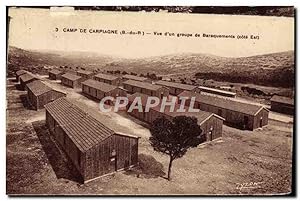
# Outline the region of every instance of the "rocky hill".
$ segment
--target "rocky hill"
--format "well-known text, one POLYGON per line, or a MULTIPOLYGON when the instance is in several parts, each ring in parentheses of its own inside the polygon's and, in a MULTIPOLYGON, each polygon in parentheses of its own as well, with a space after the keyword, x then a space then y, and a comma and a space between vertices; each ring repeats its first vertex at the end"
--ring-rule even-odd
POLYGON ((154 73, 161 76, 184 76, 195 77, 205 79, 212 79, 218 81, 223 81, 243 83, 253 83, 267 86, 290 87, 294 86, 294 52, 292 51, 254 56, 249 57, 231 58, 221 57, 213 55, 203 54, 178 54, 136 59, 129 59, 117 58, 105 55, 99 55, 95 53, 79 52, 48 52, 44 51, 40 52, 24 50, 19 48, 10 47, 8 58, 8 74, 10 75, 15 71, 19 69, 28 69, 38 71, 42 71, 49 68, 60 66, 68 66, 73 68, 80 67, 87 69, 110 70, 117 70, 141 74, 154 73))

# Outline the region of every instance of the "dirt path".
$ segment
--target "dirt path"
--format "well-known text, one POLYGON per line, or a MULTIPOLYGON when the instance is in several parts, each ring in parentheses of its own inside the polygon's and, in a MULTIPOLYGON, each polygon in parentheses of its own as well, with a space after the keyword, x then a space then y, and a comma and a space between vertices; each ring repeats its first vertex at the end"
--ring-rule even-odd
POLYGON ((293 117, 289 115, 282 114, 271 111, 269 113, 269 119, 270 119, 283 122, 288 123, 293 123, 293 117))
POLYGON ((107 121, 108 126, 121 132, 128 132, 132 134, 136 135, 140 137, 149 137, 150 135, 149 130, 140 125, 134 121, 134 118, 129 119, 127 114, 122 113, 123 115, 121 115, 112 111, 110 112, 101 112, 99 109, 99 102, 94 100, 89 99, 89 98, 84 96, 80 93, 82 89, 72 89, 64 86, 59 83, 61 82, 54 81, 47 79, 43 79, 44 82, 53 88, 62 92, 67 93, 67 97, 69 97, 75 99, 81 103, 82 103, 82 108, 87 109, 85 110, 90 110, 91 113, 95 113, 96 110, 99 113, 98 118, 102 118, 102 122, 105 121, 102 116, 104 115, 105 117, 110 119, 110 121, 107 121), (90 108, 86 108, 87 105, 90 108), (124 117, 124 115, 127 116, 128 117, 124 117))

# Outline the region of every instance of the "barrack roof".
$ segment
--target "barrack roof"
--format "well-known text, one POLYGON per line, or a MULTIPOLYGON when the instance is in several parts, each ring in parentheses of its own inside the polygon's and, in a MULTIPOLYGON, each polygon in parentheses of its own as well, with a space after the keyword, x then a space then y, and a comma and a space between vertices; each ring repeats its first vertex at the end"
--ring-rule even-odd
MULTIPOLYGON (((183 112, 177 112, 177 111, 180 107, 179 103, 175 105, 174 110, 173 112, 170 111, 170 107, 172 106, 166 105, 163 112, 159 111, 161 110, 161 103, 157 106, 149 109, 172 117, 179 116, 183 116, 181 115, 193 117, 197 118, 199 125, 203 124, 204 122, 212 116, 215 116, 220 119, 224 120, 225 119, 215 114, 208 112, 205 111, 191 112, 188 111, 188 107, 185 106, 184 109, 187 111, 183 112)), ((149 96, 145 94, 137 93, 133 93, 129 98, 129 102, 131 102, 131 104, 136 97, 140 97, 142 106, 145 107, 147 102, 147 99, 151 96, 149 96)))
POLYGON ((199 126, 200 125, 202 124, 212 116, 215 116, 220 119, 224 120, 225 119, 217 115, 210 112, 203 111, 199 110, 198 112, 190 112, 188 111, 188 107, 185 106, 184 109, 185 111, 183 112, 177 111, 180 107, 179 103, 178 105, 177 103, 174 108, 174 112, 170 111, 171 106, 167 105, 167 107, 166 105, 163 112, 160 111, 161 107, 161 105, 159 105, 155 107, 150 109, 150 110, 154 110, 158 112, 163 113, 167 115, 172 117, 181 116, 186 116, 193 117, 197 118, 198 122, 199 126))
POLYGON ((97 145, 106 139, 114 134, 114 131, 106 126, 101 122, 80 108, 69 98, 63 97, 45 105, 46 109, 50 114, 57 122, 64 131, 78 148, 80 151, 84 152, 97 145))
POLYGON ((22 75, 23 74, 27 73, 27 71, 25 70, 18 70, 18 72, 17 70, 15 74, 18 76, 22 75))
POLYGON ((188 91, 184 91, 177 96, 180 97, 189 97, 187 98, 195 97, 195 101, 201 103, 214 106, 216 107, 238 112, 255 116, 261 109, 263 109, 267 110, 265 107, 257 105, 246 103, 228 99, 216 97, 214 96, 205 95, 197 93, 190 92, 188 91))
POLYGON ((222 93, 225 94, 232 95, 236 95, 236 93, 234 92, 227 91, 219 89, 212 88, 208 87, 201 86, 197 87, 201 90, 202 89, 209 91, 222 93))
POLYGON ((137 87, 147 89, 154 91, 158 90, 158 89, 162 88, 162 86, 149 83, 145 82, 143 82, 132 80, 128 80, 122 83, 125 84, 126 84, 137 87))
POLYGON ((31 82, 26 85, 29 90, 36 96, 38 96, 50 91, 52 90, 54 90, 39 80, 34 80, 36 81, 31 82))
POLYGON ((272 103, 273 102, 282 103, 290 105, 294 105, 294 99, 287 97, 275 95, 271 98, 272 103))
POLYGON ((49 72, 49 73, 57 75, 64 73, 63 72, 56 69, 54 69, 49 72))
POLYGON ((20 80, 24 81, 22 82, 27 82, 28 81, 38 79, 30 73, 24 73, 26 74, 22 74, 20 77, 20 80))
POLYGON ((74 75, 76 74, 67 73, 65 74, 63 74, 62 77, 67 79, 70 80, 74 81, 82 78, 80 77, 82 76, 74 75))
POLYGON ((94 73, 92 71, 80 70, 78 71, 77 72, 77 73, 84 74, 85 75, 89 75, 94 73))
POLYGON ((93 77, 101 78, 107 80, 114 80, 118 79, 118 77, 111 75, 100 73, 96 75, 93 77))
POLYGON ((145 81, 149 79, 147 78, 138 76, 127 74, 123 76, 123 78, 131 80, 141 81, 145 81))
POLYGON ((90 87, 93 88, 97 89, 103 92, 109 92, 119 87, 112 85, 102 82, 96 81, 92 79, 89 79, 87 80, 81 83, 83 84, 81 85, 85 85, 90 87))
POLYGON ((175 82, 170 82, 161 80, 156 82, 157 85, 161 85, 163 86, 176 88, 191 91, 189 90, 193 90, 198 87, 196 86, 185 84, 183 84, 175 82))

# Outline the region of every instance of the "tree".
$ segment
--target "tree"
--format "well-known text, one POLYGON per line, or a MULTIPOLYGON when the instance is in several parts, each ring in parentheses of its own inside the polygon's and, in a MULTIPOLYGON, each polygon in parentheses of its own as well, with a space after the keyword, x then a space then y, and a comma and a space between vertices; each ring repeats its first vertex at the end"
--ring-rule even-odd
POLYGON ((164 117, 157 118, 154 122, 150 130, 151 134, 150 140, 150 144, 153 146, 154 150, 169 155, 168 178, 168 180, 171 180, 171 172, 172 164, 174 160, 180 158, 185 155, 185 154, 189 148, 196 147, 202 142, 202 137, 201 135, 202 131, 200 127, 197 123, 197 119, 194 117, 180 116, 176 116, 178 117, 174 117, 172 121, 170 121, 164 117))

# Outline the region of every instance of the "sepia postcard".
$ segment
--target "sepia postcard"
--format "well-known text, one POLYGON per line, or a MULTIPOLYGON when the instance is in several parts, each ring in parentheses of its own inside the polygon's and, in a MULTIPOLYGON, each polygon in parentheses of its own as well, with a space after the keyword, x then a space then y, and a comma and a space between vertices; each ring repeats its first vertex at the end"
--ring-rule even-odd
POLYGON ((290 196, 295 194, 294 128, 295 62, 295 18, 294 7, 133 7, 94 7, 7 7, 6 125, 6 193, 11 196, 36 195, 123 196, 241 196, 245 195, 268 196, 290 196))

